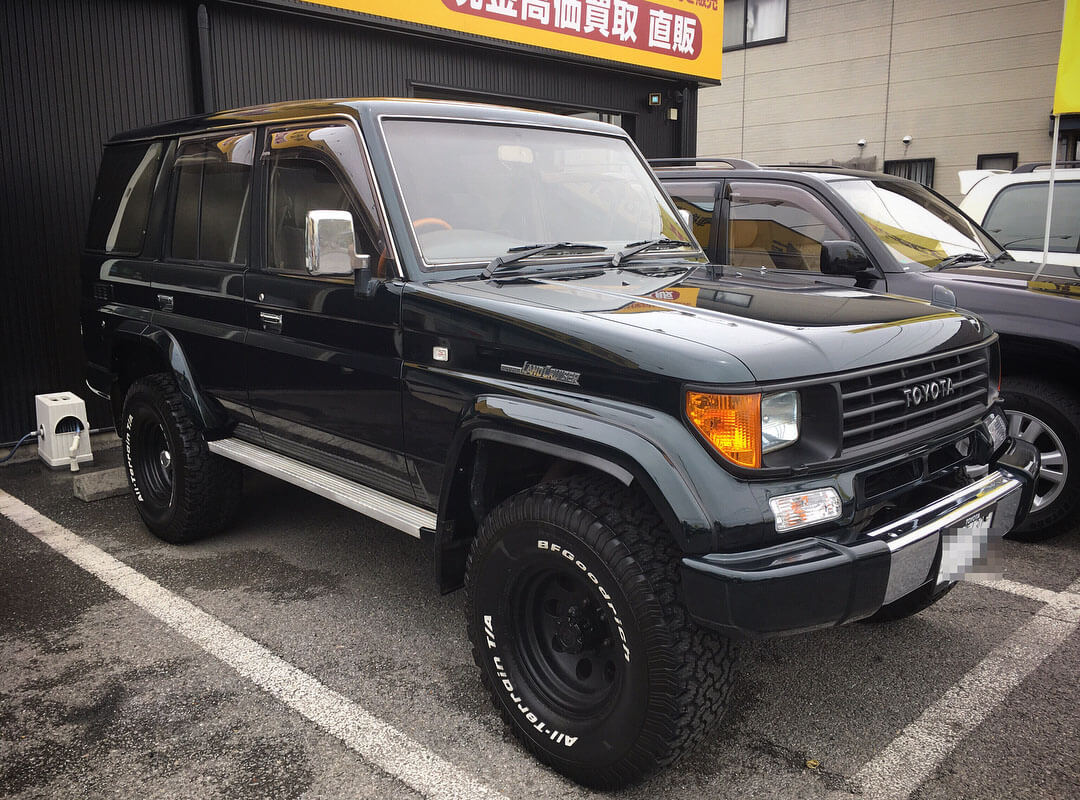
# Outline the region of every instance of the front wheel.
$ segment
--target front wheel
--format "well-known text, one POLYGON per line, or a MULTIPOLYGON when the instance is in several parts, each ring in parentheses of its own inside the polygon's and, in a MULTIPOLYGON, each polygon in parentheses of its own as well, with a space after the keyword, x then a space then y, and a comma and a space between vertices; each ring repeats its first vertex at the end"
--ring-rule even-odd
POLYGON ((1033 541, 1047 538, 1058 533, 1075 518, 1080 506, 1080 399, 1063 387, 1040 379, 1023 376, 1004 379, 1002 392, 1010 435, 1033 444, 1040 451, 1041 465, 1035 482, 1033 503, 1028 516, 1018 528, 1009 534, 1009 538, 1033 541))
POLYGON ((608 479, 587 477, 542 485, 515 495, 490 512, 473 544, 468 564, 469 630, 475 660, 494 701, 520 741, 541 760, 577 782, 605 790, 627 785, 670 763, 692 748, 722 713, 733 680, 734 650, 730 642, 694 625, 677 599, 678 556, 661 522, 645 500, 608 479))

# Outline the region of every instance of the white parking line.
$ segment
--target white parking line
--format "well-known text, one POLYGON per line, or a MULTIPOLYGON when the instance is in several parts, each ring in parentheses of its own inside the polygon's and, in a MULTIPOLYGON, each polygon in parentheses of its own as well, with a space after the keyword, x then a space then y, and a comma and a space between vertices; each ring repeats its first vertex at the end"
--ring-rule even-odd
MULTIPOLYGON (((944 761, 962 739, 968 735, 1000 705, 1004 699, 1080 626, 1080 580, 1059 594, 1010 582, 1006 590, 1038 599, 1047 598, 1046 604, 1035 613, 1033 618, 1015 631, 966 674, 936 702, 929 707, 880 753, 856 774, 854 779, 870 800, 901 800, 910 796, 944 761)), ((988 584, 1003 589, 995 581, 988 584)))
POLYGON ((968 582, 1035 600, 1044 603, 1051 603, 1059 593, 1055 591, 1018 582, 1003 578, 990 577, 976 574, 964 577, 968 582))
POLYGON ((345 744, 375 766, 431 800, 472 800, 479 797, 495 800, 504 796, 466 775, 461 770, 365 710, 355 702, 334 691, 224 623, 51 520, 0 489, 0 510, 1 514, 224 663, 345 744))

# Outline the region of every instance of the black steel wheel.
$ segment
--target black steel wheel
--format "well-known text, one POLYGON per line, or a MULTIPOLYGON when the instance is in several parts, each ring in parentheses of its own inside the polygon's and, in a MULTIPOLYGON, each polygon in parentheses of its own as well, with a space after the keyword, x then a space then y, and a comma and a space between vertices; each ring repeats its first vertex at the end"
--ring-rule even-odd
POLYGON ((211 454, 202 435, 187 412, 172 375, 154 374, 135 381, 129 389, 124 402, 121 433, 128 479, 138 512, 146 525, 158 538, 175 543, 187 542, 216 532, 230 523, 238 508, 242 487, 242 473, 239 465, 211 454))
POLYGON ((520 741, 543 762, 582 784, 609 789, 627 785, 670 763, 692 748, 723 712, 733 678, 734 648, 730 642, 693 624, 677 599, 678 552, 647 499, 602 476, 584 476, 536 487, 509 498, 487 516, 474 542, 468 562, 469 628, 474 657, 495 704, 520 741))
POLYGON ((1044 539, 1059 533, 1075 521, 1080 510, 1080 398, 1062 386, 1039 378, 1021 376, 1004 378, 1002 393, 1011 436, 1030 442, 1040 451, 1041 467, 1035 482, 1033 504, 1028 516, 1018 528, 1009 534, 1009 538, 1033 541, 1044 539))

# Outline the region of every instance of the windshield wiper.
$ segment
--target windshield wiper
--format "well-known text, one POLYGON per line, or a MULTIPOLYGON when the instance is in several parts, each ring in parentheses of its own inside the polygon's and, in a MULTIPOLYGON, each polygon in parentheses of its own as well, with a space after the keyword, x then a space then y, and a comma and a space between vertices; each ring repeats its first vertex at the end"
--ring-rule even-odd
POLYGON ((667 237, 662 237, 654 239, 632 242, 616 253, 612 258, 610 263, 612 267, 619 267, 621 263, 639 253, 657 247, 686 246, 690 246, 690 243, 682 240, 674 240, 667 237))
POLYGON ((483 272, 483 277, 489 279, 498 272, 512 271, 522 267, 508 267, 516 262, 544 253, 558 251, 588 251, 607 250, 603 245, 568 242, 556 242, 551 243, 516 246, 508 249, 507 253, 491 260, 483 272))
POLYGON ((972 252, 966 252, 944 258, 933 268, 936 270, 944 269, 957 264, 967 262, 985 262, 989 260, 988 255, 972 252))

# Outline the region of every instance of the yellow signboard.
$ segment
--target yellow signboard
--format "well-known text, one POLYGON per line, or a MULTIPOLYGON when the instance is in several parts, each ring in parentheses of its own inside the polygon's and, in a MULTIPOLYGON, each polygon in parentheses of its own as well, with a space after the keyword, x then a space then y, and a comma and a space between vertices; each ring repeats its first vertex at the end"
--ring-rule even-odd
POLYGON ((1053 113, 1057 115, 1075 113, 1080 113, 1080 0, 1066 0, 1066 6, 1062 38, 1060 50, 1053 108, 1053 113))
POLYGON ((720 81, 723 32, 723 5, 721 0, 308 0, 321 5, 532 46, 544 48, 713 81, 720 81))

